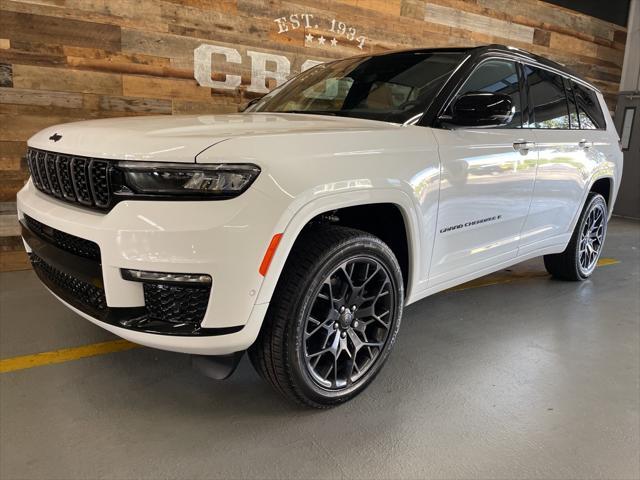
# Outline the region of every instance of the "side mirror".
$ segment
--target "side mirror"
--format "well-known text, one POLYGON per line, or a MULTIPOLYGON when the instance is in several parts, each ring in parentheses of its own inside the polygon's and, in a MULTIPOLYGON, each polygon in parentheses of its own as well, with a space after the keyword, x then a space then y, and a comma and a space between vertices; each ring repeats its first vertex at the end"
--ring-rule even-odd
POLYGON ((509 124, 515 114, 515 107, 511 99, 508 95, 488 92, 469 92, 456 99, 451 108, 452 115, 441 116, 440 119, 443 123, 455 126, 476 127, 486 127, 503 126, 509 124))

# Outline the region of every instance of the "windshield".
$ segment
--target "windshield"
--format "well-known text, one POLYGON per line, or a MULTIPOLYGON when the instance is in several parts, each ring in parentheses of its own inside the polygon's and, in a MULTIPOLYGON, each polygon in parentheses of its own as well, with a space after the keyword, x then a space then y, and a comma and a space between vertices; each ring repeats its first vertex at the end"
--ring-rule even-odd
POLYGON ((336 115, 403 123, 418 114, 423 113, 463 57, 464 52, 433 51, 429 52, 405 52, 365 57, 356 57, 319 65, 302 73, 263 97, 246 110, 253 112, 280 112, 336 115))

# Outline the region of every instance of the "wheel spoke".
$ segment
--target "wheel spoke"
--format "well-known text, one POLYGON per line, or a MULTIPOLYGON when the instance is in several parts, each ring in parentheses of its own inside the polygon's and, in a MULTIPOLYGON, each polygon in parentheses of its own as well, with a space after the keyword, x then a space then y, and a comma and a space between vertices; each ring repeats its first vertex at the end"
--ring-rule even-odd
POLYGON ((320 355, 322 355, 331 351, 331 347, 327 347, 329 348, 325 348, 317 352, 311 354, 307 354, 306 357, 307 359, 314 358, 320 355))
POLYGON ((369 268, 369 264, 367 264, 367 270, 365 276, 365 281, 363 282, 363 286, 365 286, 373 279, 374 279, 377 274, 380 270, 381 267, 377 264, 375 270, 369 275, 368 276, 369 268))
POLYGON ((348 336, 351 341, 353 345, 354 350, 353 354, 354 358, 365 343, 358 336, 354 331, 348 331, 348 336))
MULTIPOLYGON (((316 326, 313 330, 309 332, 305 332, 305 339, 307 339, 322 329, 328 330, 330 326, 333 322, 329 320, 326 321, 316 326)), ((309 317, 309 320, 311 320, 311 317, 309 317)))

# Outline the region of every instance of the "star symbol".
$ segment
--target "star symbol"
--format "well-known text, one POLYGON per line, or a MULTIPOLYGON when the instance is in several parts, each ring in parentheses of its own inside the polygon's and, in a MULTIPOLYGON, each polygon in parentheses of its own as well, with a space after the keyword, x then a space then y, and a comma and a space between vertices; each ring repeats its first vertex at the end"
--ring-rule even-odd
POLYGON ((334 36, 330 42, 332 47, 336 47, 338 42, 334 36))
POLYGON ((317 41, 318 41, 319 46, 320 45, 324 45, 326 40, 323 36, 320 36, 317 41))
POLYGON ((313 42, 314 36, 309 33, 305 36, 306 42, 311 43, 313 42))

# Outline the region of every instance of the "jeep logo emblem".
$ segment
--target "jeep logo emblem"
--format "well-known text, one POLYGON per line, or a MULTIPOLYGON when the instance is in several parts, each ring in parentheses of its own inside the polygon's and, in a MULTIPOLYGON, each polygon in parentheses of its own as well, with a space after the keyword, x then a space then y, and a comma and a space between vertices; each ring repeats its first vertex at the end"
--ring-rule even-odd
POLYGON ((49 140, 51 140, 55 142, 59 141, 62 137, 62 135, 55 133, 53 135, 49 137, 49 140))

